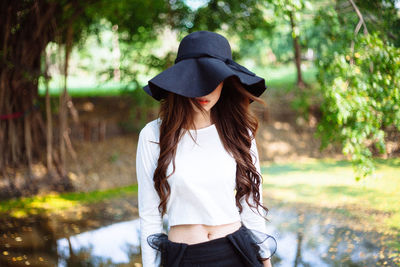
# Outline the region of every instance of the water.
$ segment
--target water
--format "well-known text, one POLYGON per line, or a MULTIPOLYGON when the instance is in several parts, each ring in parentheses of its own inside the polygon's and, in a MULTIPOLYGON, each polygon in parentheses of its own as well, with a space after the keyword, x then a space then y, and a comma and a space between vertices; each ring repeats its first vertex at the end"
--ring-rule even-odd
POLYGON ((279 209, 273 209, 270 216, 274 221, 270 224, 269 231, 276 236, 278 244, 278 248, 273 262, 275 266, 378 266, 384 266, 385 261, 387 266, 394 265, 394 262, 390 261, 384 256, 381 260, 380 255, 384 255, 385 251, 382 247, 380 240, 381 236, 373 232, 366 232, 352 229, 347 223, 333 217, 324 216, 321 212, 296 210, 295 208, 279 209))
MULTIPOLYGON (((124 199, 122 203, 105 203, 88 206, 75 217, 76 213, 57 216, 32 215, 28 219, 0 218, 0 266, 141 266, 139 221, 136 214, 132 214, 132 209, 135 205, 131 199, 124 199)), ((355 227, 354 222, 349 222, 333 214, 294 207, 277 207, 270 207, 268 230, 277 240, 278 248, 272 260, 273 266, 374 266, 395 266, 396 257, 389 257, 395 253, 384 246, 384 242, 388 237, 360 227, 355 227)), ((164 221, 164 229, 167 230, 167 221, 164 221)))
POLYGON ((138 219, 130 221, 117 223, 73 236, 68 239, 64 238, 57 240, 57 247, 60 258, 58 265, 60 267, 68 266, 66 259, 71 258, 70 247, 74 251, 84 250, 89 251, 91 257, 96 258, 115 263, 129 263, 130 259, 128 255, 140 253, 139 228, 139 221, 138 219))

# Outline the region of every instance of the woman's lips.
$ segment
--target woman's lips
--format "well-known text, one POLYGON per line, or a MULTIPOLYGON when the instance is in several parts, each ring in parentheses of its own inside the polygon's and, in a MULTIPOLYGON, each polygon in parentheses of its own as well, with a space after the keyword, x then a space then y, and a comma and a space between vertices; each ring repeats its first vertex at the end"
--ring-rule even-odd
POLYGON ((207 104, 209 101, 210 100, 204 99, 197 99, 198 102, 203 105, 207 104))

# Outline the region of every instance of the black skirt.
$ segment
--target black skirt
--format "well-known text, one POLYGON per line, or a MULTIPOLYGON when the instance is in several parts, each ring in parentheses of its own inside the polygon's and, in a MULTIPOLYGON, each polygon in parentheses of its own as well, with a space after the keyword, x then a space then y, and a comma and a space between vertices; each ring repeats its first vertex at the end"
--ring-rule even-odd
POLYGON ((168 236, 164 233, 153 234, 148 237, 147 241, 151 247, 157 250, 161 253, 161 267, 204 267, 263 267, 262 261, 271 257, 275 253, 277 245, 275 238, 267 234, 245 227, 243 224, 238 230, 223 237, 200 243, 193 244, 179 243, 168 240, 168 236))

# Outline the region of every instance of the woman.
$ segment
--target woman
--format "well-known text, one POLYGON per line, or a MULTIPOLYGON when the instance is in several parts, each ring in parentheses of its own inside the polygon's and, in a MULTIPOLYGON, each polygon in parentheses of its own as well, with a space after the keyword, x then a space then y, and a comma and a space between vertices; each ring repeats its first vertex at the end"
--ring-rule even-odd
POLYGON ((256 144, 254 137, 258 126, 257 120, 249 111, 249 104, 254 101, 263 102, 259 97, 266 89, 265 80, 232 60, 231 49, 227 39, 219 34, 207 31, 198 31, 185 36, 180 43, 175 64, 150 80, 143 89, 155 99, 161 101, 159 118, 148 123, 139 134, 136 165, 139 191, 139 209, 141 236, 142 262, 144 267, 161 266, 271 266, 270 259, 276 249, 276 240, 266 233, 266 221, 265 216, 268 210, 262 203, 262 180, 256 144), (163 227, 162 216, 168 214, 169 234, 162 233, 163 227))

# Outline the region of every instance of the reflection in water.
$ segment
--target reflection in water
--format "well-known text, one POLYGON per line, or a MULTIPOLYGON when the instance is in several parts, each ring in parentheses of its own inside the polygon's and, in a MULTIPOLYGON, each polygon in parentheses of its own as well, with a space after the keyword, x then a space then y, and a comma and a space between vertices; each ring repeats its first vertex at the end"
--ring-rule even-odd
POLYGON ((303 237, 303 233, 302 232, 298 232, 297 234, 297 238, 298 242, 297 243, 297 247, 295 259, 294 264, 295 267, 300 266, 300 264, 304 266, 305 263, 303 261, 301 257, 301 250, 303 237))
POLYGON ((364 266, 375 266, 379 265, 394 266, 394 262, 386 256, 390 253, 385 250, 379 242, 382 238, 378 233, 370 232, 355 231, 345 225, 345 223, 320 213, 308 211, 306 212, 296 209, 281 209, 270 209, 270 213, 271 223, 269 227, 269 231, 277 236, 278 248, 276 253, 272 262, 274 266, 364 266))
MULTIPOLYGON (((110 265, 128 263, 141 263, 140 246, 140 223, 139 219, 129 221, 116 223, 108 226, 69 237, 57 240, 58 253, 59 257, 59 267, 68 266, 75 266, 76 263, 84 261, 90 261, 91 265, 96 266, 103 264, 110 265)), ((167 231, 167 220, 164 220, 164 230, 167 231)))
MULTIPOLYGON (((31 215, 28 219, 0 218, 0 266, 131 266, 141 266, 139 230, 139 220, 127 215, 123 216, 118 215, 118 220, 110 221, 111 216, 98 216, 85 214, 78 220, 59 220, 53 217, 31 215), (108 225, 102 227, 98 225, 108 225)), ((383 236, 373 232, 355 231, 349 222, 342 221, 334 215, 321 212, 303 211, 298 208, 270 207, 269 217, 268 232, 276 238, 278 243, 278 248, 272 260, 273 267, 328 266, 394 266, 395 258, 389 259, 391 252, 382 248, 383 236)), ((100 214, 105 214, 99 209, 89 209, 100 214)), ((166 217, 164 223, 164 231, 168 231, 166 217)))
MULTIPOLYGON (((104 259, 110 259, 114 263, 129 263, 128 251, 135 254, 140 254, 139 231, 139 220, 134 220, 132 221, 117 223, 95 230, 79 234, 68 238, 64 238, 57 240, 58 253, 61 259, 68 259, 71 257, 71 253, 74 253, 80 249, 85 248, 90 252, 90 257, 100 257, 104 259)), ((67 266, 66 262, 60 260, 58 266, 67 266)))
POLYGON ((56 266, 57 262, 57 249, 56 238, 52 229, 52 221, 48 216, 38 215, 33 215, 26 219, 22 219, 10 218, 3 215, 0 218, 0 267, 11 266, 56 266))

